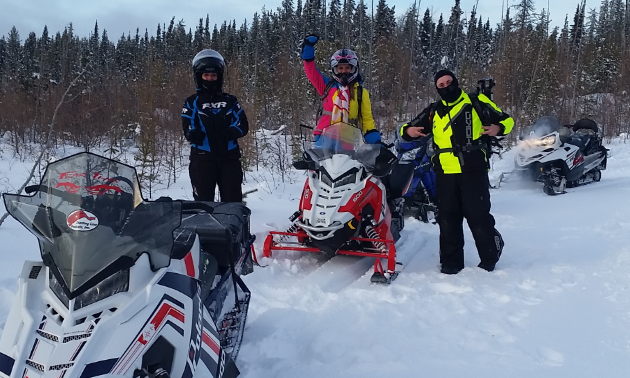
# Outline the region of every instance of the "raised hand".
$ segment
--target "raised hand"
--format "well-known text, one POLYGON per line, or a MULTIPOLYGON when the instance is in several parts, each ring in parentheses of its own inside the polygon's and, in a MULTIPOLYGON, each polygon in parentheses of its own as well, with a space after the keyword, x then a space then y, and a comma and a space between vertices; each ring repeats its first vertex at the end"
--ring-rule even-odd
POLYGON ((301 54, 303 60, 309 61, 313 60, 315 56, 315 52, 314 45, 318 42, 319 38, 316 34, 310 34, 304 38, 301 45, 302 49, 301 54))

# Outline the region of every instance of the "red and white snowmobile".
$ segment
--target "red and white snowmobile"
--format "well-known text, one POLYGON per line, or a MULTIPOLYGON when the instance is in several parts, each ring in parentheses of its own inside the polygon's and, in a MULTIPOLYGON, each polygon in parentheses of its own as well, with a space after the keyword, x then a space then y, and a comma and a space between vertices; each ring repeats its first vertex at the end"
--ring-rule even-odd
POLYGON ((291 250, 320 253, 331 255, 340 254, 371 257, 375 257, 374 272, 370 281, 378 283, 389 283, 398 275, 396 260, 396 249, 393 234, 398 235, 400 230, 392 230, 391 213, 388 205, 386 189, 380 179, 373 174, 377 159, 381 151, 380 145, 366 144, 359 128, 340 123, 327 127, 316 142, 305 153, 306 160, 295 163, 296 168, 308 170, 308 178, 304 186, 298 211, 291 216, 292 224, 286 232, 270 232, 264 243, 263 255, 271 258, 273 251, 284 250, 291 250), (386 268, 382 266, 381 259, 386 259, 386 268))
POLYGON ((250 271, 249 209, 210 203, 172 200, 144 201, 141 196, 136 173, 132 167, 89 153, 81 153, 50 164, 40 184, 26 189, 32 196, 4 194, 4 202, 9 213, 39 239, 42 261, 26 261, 19 278, 17 292, 0 340, 0 378, 85 378, 100 377, 155 378, 236 377, 238 373, 234 360, 241 344, 250 293, 239 276, 250 271), (219 222, 221 217, 240 218, 232 221, 219 222))

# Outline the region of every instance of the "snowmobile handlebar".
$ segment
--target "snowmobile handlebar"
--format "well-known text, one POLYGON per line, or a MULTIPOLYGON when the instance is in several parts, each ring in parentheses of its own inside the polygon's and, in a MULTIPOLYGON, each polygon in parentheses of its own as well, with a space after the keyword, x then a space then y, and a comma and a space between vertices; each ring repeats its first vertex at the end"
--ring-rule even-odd
POLYGON ((71 201, 81 196, 80 194, 67 192, 57 189, 49 187, 45 185, 38 184, 36 185, 31 185, 24 188, 25 194, 31 194, 39 191, 52 194, 63 199, 67 201, 71 201))
POLYGON ((39 190, 40 186, 38 183, 37 185, 33 185, 27 186, 24 188, 25 193, 27 194, 31 194, 39 190))

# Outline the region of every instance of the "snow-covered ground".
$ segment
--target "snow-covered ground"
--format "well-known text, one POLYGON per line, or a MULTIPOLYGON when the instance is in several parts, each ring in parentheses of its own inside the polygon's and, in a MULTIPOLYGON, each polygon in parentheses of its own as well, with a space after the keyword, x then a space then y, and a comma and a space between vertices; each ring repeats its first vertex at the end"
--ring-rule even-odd
MULTIPOLYGON (((293 252, 277 253, 274 259, 259 259, 265 267, 244 278, 253 294, 248 323, 238 363, 244 377, 363 377, 382 376, 405 377, 626 377, 630 369, 630 163, 630 146, 618 140, 611 144, 613 155, 600 183, 567 190, 569 194, 553 197, 544 194, 540 185, 519 185, 513 182, 492 193, 492 211, 507 245, 501 260, 492 274, 477 268, 478 258, 471 234, 466 230, 466 269, 451 277, 438 272, 438 227, 409 219, 398 246, 399 259, 407 263, 399 278, 387 287, 370 284, 369 262, 351 258, 342 262, 366 273, 352 281, 334 260, 325 264, 316 256, 293 252)), ((300 173, 294 173, 294 184, 279 184, 275 187, 264 171, 249 177, 246 187, 260 189, 246 198, 252 213, 252 230, 257 234, 256 252, 262 254, 262 241, 269 230, 284 230, 289 225, 288 216, 296 210, 303 181, 300 173)), ((36 239, 10 218, 0 229, 0 330, 3 326, 13 297, 16 278, 24 259, 39 258, 36 239)), ((26 173, 26 164, 11 161, 5 153, 0 161, 0 185, 18 187, 26 173)), ((190 186, 185 176, 176 185, 156 195, 190 198, 190 186)), ((493 167, 492 177, 511 169, 513 155, 509 153, 493 167)))

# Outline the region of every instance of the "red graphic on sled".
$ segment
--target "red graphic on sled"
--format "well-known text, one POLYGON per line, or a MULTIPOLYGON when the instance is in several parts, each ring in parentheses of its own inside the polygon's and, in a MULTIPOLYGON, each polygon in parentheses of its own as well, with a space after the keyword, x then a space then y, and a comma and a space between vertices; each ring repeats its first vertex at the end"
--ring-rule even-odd
POLYGON ((58 183, 55 187, 57 189, 62 188, 66 191, 74 194, 78 193, 81 188, 81 186, 75 184, 70 182, 60 182, 62 183, 58 183))
POLYGON ((86 189, 89 194, 96 195, 101 195, 105 194, 109 191, 111 190, 119 193, 123 193, 122 189, 116 186, 106 185, 96 185, 92 186, 86 187, 86 189))
POLYGON ((67 223, 70 228, 74 230, 81 231, 87 231, 92 230, 97 227, 99 223, 97 217, 93 214, 89 212, 82 210, 78 210, 73 212, 69 215, 67 219, 67 223))

